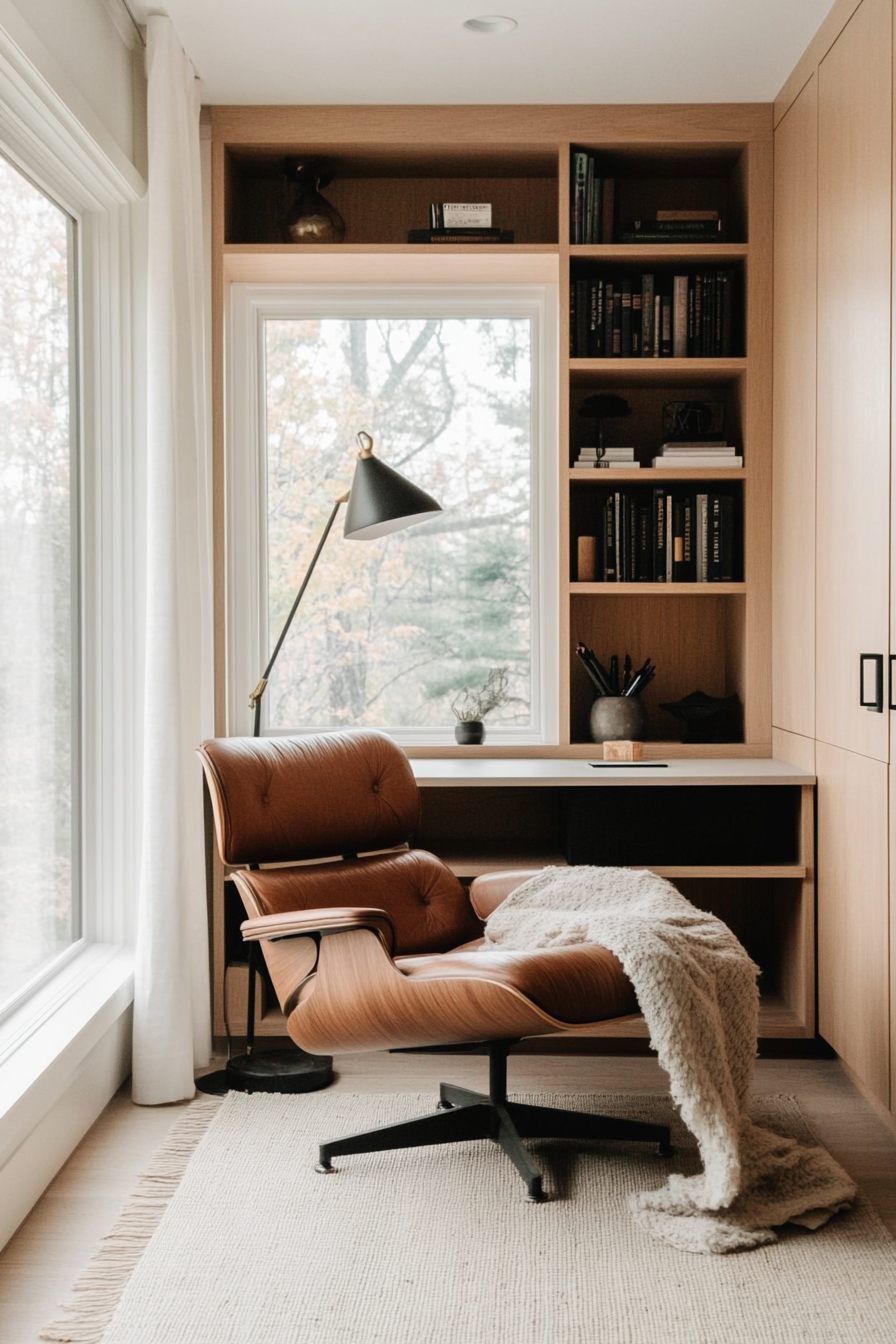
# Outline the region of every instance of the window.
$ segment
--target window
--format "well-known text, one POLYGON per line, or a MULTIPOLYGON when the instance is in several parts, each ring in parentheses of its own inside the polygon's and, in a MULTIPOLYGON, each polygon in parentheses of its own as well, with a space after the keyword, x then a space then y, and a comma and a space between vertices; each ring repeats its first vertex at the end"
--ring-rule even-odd
POLYGON ((79 762, 77 451, 74 423, 76 340, 74 278, 75 225, 72 219, 5 159, 0 159, 0 620, 0 1002, 0 1009, 16 998, 80 937, 78 786, 79 762))
POLYGON ((440 517, 376 541, 345 541, 337 522, 273 672, 264 702, 267 733, 368 726, 384 728, 404 740, 453 741, 452 701, 460 691, 480 685, 492 667, 507 668, 511 699, 489 718, 489 740, 550 741, 552 658, 545 655, 545 636, 554 623, 547 595, 555 593, 551 510, 545 506, 556 477, 555 447, 544 430, 543 406, 552 382, 545 369, 557 358, 543 290, 522 286, 457 289, 383 287, 259 289, 234 285, 234 364, 238 423, 256 426, 249 496, 232 481, 232 500, 254 498, 257 556, 249 605, 255 606, 256 664, 245 687, 251 689, 281 628, 336 497, 350 485, 357 431, 372 433, 375 453, 441 502, 440 517))

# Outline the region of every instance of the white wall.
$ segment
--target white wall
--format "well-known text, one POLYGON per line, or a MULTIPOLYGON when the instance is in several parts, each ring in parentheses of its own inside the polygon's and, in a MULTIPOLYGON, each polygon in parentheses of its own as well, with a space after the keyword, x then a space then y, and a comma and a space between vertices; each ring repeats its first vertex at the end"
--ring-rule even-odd
POLYGON ((114 159, 121 155, 145 177, 146 167, 146 89, 142 43, 119 0, 0 0, 0 23, 88 131, 114 159))

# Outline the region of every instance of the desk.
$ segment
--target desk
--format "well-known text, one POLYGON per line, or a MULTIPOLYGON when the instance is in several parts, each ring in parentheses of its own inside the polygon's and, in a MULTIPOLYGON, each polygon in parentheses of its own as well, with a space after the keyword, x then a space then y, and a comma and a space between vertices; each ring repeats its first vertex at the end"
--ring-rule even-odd
MULTIPOLYGON (((507 867, 590 862, 646 867, 671 880, 697 905, 713 911, 731 926, 762 968, 761 1038, 783 1040, 811 1039, 815 1032, 814 776, 784 762, 768 759, 670 759, 665 768, 656 762, 616 768, 594 768, 585 759, 483 759, 413 759, 411 763, 421 794, 421 824, 413 842, 438 854, 463 880, 507 867)), ((601 1029, 601 1035, 645 1036, 643 1023, 601 1029)))

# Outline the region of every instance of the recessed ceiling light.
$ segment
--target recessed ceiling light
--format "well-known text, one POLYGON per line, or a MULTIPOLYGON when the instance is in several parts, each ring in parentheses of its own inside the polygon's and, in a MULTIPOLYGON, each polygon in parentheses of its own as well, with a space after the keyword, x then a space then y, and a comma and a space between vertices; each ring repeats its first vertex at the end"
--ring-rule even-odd
POLYGON ((474 32, 487 34, 513 31, 518 26, 517 21, 509 17, 497 15, 488 15, 471 18, 465 21, 463 26, 474 32))

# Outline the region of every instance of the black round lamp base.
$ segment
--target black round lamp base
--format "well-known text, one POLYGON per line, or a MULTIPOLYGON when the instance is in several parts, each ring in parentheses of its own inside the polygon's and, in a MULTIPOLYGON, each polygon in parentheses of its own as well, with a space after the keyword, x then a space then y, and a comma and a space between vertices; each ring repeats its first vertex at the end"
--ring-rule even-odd
POLYGON ((302 1093, 322 1089, 333 1081, 332 1057, 316 1056, 300 1051, 269 1051, 237 1056, 230 1060, 225 1069, 198 1078, 195 1083, 198 1090, 210 1095, 224 1095, 227 1091, 278 1093, 302 1093))

